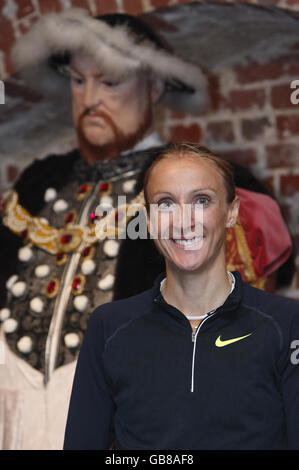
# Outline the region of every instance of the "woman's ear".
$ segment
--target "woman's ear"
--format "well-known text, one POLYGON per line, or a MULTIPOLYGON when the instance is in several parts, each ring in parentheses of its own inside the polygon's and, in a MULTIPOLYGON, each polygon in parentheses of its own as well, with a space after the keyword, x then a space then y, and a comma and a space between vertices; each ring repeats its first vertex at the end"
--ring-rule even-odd
POLYGON ((230 205, 228 215, 226 227, 228 228, 232 227, 236 224, 238 217, 239 212, 240 202, 239 196, 236 195, 234 199, 230 205))

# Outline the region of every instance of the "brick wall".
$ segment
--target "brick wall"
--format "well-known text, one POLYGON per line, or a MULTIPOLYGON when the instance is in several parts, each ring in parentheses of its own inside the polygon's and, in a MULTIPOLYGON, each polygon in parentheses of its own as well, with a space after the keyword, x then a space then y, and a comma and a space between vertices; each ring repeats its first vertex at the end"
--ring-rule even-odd
MULTIPOLYGON (((211 147, 222 155, 247 166, 272 190, 279 200, 290 225, 299 253, 299 105, 292 104, 290 98, 291 93, 290 84, 292 80, 299 79, 299 61, 289 56, 263 64, 254 64, 224 69, 210 76, 210 87, 212 99, 212 106, 208 113, 199 117, 184 115, 164 109, 159 115, 159 128, 165 140, 185 140, 199 142, 211 147)), ((101 14, 109 12, 125 12, 138 15, 158 8, 188 2, 174 0, 51 0, 0 0, 0 75, 5 78, 13 72, 9 52, 16 38, 20 37, 43 12, 56 11, 73 6, 83 6, 95 14, 101 14)), ((20 162, 12 158, 0 165, 0 178, 4 187, 12 185, 20 170, 20 162)), ((281 0, 253 1, 254 4, 271 4, 286 9, 299 10, 299 0, 281 0)), ((299 298, 299 274, 287 294, 299 298)))
MULTIPOLYGON (((290 98, 292 91, 289 84, 299 77, 299 63, 289 57, 262 65, 256 64, 226 69, 211 78, 212 106, 210 112, 199 118, 168 111, 165 120, 165 137, 169 140, 183 140, 198 141, 212 148, 224 157, 248 167, 276 196, 280 202, 293 234, 298 252, 299 252, 299 105, 292 104, 290 98)), ((299 277, 298 273, 288 294, 299 298, 299 277)))

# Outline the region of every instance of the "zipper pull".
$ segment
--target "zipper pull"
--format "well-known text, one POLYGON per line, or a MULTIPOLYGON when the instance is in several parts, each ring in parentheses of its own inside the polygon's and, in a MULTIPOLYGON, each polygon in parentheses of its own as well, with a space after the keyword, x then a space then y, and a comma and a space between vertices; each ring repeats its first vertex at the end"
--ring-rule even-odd
POLYGON ((192 341, 194 344, 196 336, 196 331, 192 331, 192 341))

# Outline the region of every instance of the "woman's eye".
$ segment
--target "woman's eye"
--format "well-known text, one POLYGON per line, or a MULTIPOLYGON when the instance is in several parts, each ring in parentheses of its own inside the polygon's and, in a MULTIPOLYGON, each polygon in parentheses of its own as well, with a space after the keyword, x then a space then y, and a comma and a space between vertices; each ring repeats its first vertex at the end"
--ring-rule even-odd
POLYGON ((173 207, 173 205, 172 201, 163 201, 159 203, 158 204, 158 209, 161 210, 167 210, 173 207))
POLYGON ((199 197, 198 199, 197 197, 196 203, 202 205, 208 205, 209 202, 209 198, 205 197, 199 197))

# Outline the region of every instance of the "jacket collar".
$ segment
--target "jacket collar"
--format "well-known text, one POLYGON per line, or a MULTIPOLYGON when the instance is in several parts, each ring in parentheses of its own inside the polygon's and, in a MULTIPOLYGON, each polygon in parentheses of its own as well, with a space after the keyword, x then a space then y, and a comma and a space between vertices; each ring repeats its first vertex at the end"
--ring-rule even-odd
MULTIPOLYGON (((243 294, 243 283, 241 275, 237 270, 232 272, 235 278, 235 287, 231 293, 222 305, 216 309, 215 313, 220 312, 224 313, 225 311, 234 310, 241 302, 243 294)), ((180 311, 166 302, 161 293, 160 288, 160 284, 162 280, 166 277, 166 271, 162 271, 155 279, 154 284, 152 289, 153 297, 153 302, 160 305, 163 308, 168 311, 182 315, 180 311)))

